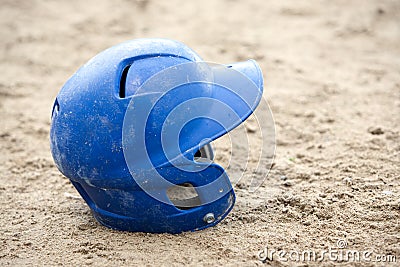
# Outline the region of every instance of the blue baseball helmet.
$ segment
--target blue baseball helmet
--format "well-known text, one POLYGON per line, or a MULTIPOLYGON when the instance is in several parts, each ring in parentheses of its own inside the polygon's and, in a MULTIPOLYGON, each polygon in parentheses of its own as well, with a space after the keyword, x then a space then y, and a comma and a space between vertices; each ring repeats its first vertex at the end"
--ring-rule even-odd
POLYGON ((259 66, 252 60, 228 65, 206 64, 196 53, 181 43, 165 39, 137 39, 120 44, 103 51, 84 65, 68 80, 60 91, 53 106, 50 138, 52 155, 58 168, 72 183, 89 206, 97 220, 102 224, 113 229, 144 232, 171 233, 199 230, 215 225, 223 219, 234 206, 235 195, 228 177, 223 168, 213 162, 213 152, 210 143, 242 123, 255 109, 262 97, 263 79, 259 66))

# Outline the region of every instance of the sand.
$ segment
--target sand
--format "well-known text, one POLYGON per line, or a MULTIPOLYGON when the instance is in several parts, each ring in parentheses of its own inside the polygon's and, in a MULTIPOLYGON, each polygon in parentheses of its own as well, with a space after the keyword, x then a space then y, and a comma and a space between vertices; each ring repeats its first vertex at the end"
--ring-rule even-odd
MULTIPOLYGON (((278 265, 309 264, 319 266, 341 265, 340 261, 326 259, 321 263, 287 261, 275 258, 262 261, 258 259, 259 251, 265 248, 286 251, 321 250, 338 247, 338 240, 344 241, 347 249, 396 256, 398 264, 400 257, 400 1, 236 1, 232 0, 216 1, 122 1, 30 1, 2 0, 0 12, 1 50, 0 99, 0 265, 86 265, 105 266, 136 265, 207 265, 278 265), (276 131, 276 153, 273 167, 261 187, 255 192, 250 192, 245 184, 236 184, 237 204, 227 218, 217 226, 203 231, 178 235, 117 232, 99 225, 92 216, 89 209, 70 183, 55 167, 49 149, 50 116, 53 100, 65 81, 83 64, 97 53, 117 43, 141 37, 164 37, 182 41, 197 52, 207 61, 227 63, 253 58, 261 65, 265 79, 265 96, 274 115, 276 131)), ((218 162, 227 165, 228 152, 222 143, 216 145, 220 149, 218 162)), ((358 265, 381 265, 373 262, 359 262, 358 265)))

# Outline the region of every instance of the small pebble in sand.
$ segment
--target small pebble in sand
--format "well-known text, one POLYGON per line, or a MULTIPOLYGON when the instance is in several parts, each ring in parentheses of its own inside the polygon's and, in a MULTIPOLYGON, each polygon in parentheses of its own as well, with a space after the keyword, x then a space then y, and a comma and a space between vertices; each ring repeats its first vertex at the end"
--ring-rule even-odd
POLYGON ((370 127, 369 129, 368 127, 368 132, 373 135, 379 135, 384 134, 384 132, 381 127, 370 127))
POLYGON ((352 179, 349 177, 345 177, 343 180, 343 181, 345 184, 350 186, 351 184, 352 186, 352 179))

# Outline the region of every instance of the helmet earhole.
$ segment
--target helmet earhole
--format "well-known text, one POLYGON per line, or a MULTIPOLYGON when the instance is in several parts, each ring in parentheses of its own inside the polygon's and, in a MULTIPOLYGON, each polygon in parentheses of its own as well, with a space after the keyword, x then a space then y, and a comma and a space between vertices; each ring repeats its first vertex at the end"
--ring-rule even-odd
POLYGON ((194 186, 192 184, 188 183, 185 183, 177 185, 171 187, 167 189, 167 195, 170 200, 175 207, 181 210, 187 210, 201 205, 201 202, 199 196, 196 191, 194 186))

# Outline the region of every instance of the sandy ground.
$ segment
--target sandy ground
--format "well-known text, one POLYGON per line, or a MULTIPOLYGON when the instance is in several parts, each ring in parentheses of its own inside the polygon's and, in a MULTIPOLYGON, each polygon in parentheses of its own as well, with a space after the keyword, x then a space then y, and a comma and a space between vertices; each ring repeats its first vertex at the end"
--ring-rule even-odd
MULTIPOLYGON (((257 259, 258 251, 264 248, 292 251, 313 250, 318 251, 336 247, 338 239, 345 241, 349 249, 397 256, 397 264, 400 258, 400 1, 255 1, 179 1, 175 0, 163 1, 30 1, 2 0, 0 11, 0 149, 0 265, 148 265, 292 265, 296 262, 274 259, 262 262, 257 259), (275 118, 277 143, 275 164, 261 188, 252 194, 243 186, 236 186, 237 204, 228 217, 216 227, 199 232, 176 235, 116 232, 101 226, 95 221, 86 205, 66 178, 59 173, 51 158, 48 140, 52 102, 61 86, 76 69, 103 49, 123 41, 141 37, 164 37, 182 41, 199 53, 207 61, 227 63, 253 58, 260 62, 265 76, 265 93, 275 118)), ((322 265, 343 264, 338 261, 325 260, 322 265)), ((219 161, 225 165, 227 160, 222 152, 219 161)), ((372 265, 376 263, 357 263, 361 265, 372 265)))

